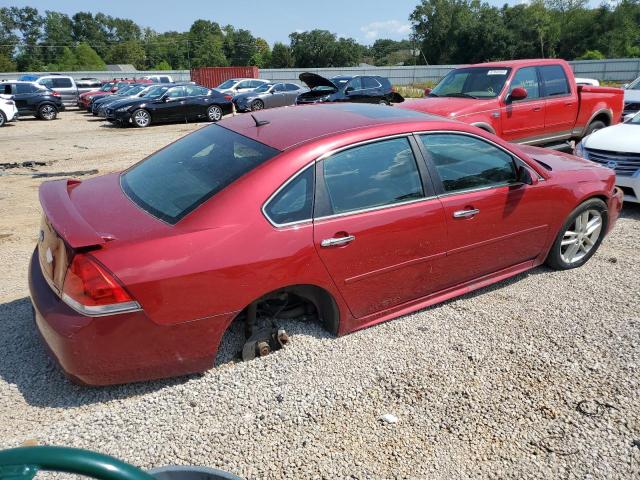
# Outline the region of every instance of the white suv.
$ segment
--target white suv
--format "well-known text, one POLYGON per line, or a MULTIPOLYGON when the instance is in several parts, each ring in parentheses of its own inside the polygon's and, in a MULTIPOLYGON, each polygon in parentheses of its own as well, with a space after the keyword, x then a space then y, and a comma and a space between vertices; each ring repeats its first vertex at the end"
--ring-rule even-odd
POLYGON ((616 184, 624 191, 624 201, 640 203, 640 143, 637 139, 640 135, 640 112, 623 123, 598 130, 583 138, 581 142, 577 145, 575 151, 576 155, 610 168, 616 172, 616 184))
POLYGON ((0 127, 4 126, 8 122, 12 121, 17 120, 18 116, 18 111, 15 103, 10 96, 4 95, 0 95, 0 127))

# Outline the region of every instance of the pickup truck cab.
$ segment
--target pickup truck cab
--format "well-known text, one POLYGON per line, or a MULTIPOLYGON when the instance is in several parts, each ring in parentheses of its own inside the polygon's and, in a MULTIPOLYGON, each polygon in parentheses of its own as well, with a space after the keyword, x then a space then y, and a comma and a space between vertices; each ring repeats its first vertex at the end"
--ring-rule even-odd
POLYGON ((580 138, 594 131, 620 122, 623 106, 623 93, 621 89, 582 85, 578 86, 568 63, 562 60, 538 59, 486 63, 457 68, 448 73, 425 98, 406 101, 396 107, 444 116, 474 125, 512 142, 533 145, 542 145, 580 138))

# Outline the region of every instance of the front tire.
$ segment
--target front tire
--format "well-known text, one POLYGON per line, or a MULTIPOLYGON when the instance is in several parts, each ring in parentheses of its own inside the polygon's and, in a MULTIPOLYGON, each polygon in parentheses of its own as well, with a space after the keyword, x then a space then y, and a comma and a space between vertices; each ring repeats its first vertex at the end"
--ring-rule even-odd
POLYGON ((592 199, 586 201, 573 210, 559 232, 546 260, 547 265, 558 270, 567 270, 582 266, 596 253, 606 233, 608 224, 608 211, 605 202, 599 199, 592 199))
POLYGON ((54 106, 49 104, 44 104, 46 105, 41 105, 38 109, 38 117, 43 120, 47 121, 56 120, 58 112, 54 106))
POLYGON ((263 110, 264 108, 264 103, 260 100, 255 100, 251 103, 250 108, 251 111, 256 111, 263 110))
POLYGON ((132 121, 133 125, 139 128, 143 128, 148 127, 151 123, 151 117, 148 111, 143 109, 137 109, 132 114, 132 121))
POLYGON ((223 112, 221 107, 217 105, 211 105, 207 110, 207 116, 208 120, 212 122, 216 122, 220 120, 223 116, 223 112))

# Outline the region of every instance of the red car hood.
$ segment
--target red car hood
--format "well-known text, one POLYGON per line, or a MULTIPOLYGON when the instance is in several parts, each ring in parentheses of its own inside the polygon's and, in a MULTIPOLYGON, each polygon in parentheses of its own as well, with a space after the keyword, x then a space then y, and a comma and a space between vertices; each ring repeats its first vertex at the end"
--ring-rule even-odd
POLYGON ((583 170, 586 168, 607 169, 595 163, 567 153, 533 146, 517 146, 520 150, 532 158, 551 168, 552 171, 560 171, 583 170))
POLYGON ((489 99, 485 100, 468 98, 446 97, 430 97, 419 99, 407 99, 397 108, 401 108, 453 118, 457 118, 497 108, 497 99, 489 99))

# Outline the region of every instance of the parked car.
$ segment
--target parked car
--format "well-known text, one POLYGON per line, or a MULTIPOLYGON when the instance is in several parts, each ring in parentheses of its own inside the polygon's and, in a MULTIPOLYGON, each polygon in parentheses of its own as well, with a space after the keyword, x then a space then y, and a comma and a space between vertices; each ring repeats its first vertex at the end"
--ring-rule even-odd
POLYGON ((640 111, 640 77, 635 80, 624 87, 624 107, 623 116, 626 117, 634 115, 640 111))
POLYGON ((158 85, 158 89, 154 89, 148 96, 130 99, 107 108, 107 120, 122 126, 131 125, 142 128, 154 123, 181 122, 204 119, 210 121, 218 121, 226 114, 231 113, 232 109, 231 96, 221 94, 213 90, 197 85, 188 83, 184 84, 166 84, 158 85))
POLYGON ((378 76, 338 76, 328 79, 314 73, 305 72, 299 75, 299 79, 309 87, 309 91, 298 96, 297 103, 301 104, 334 102, 376 103, 386 105, 403 102, 403 97, 394 91, 388 79, 378 76))
POLYGON ((98 116, 99 110, 114 102, 127 98, 132 98, 149 88, 152 84, 130 84, 125 86, 124 86, 112 95, 102 96, 95 98, 91 101, 91 111, 94 116, 98 116))
POLYGON ((234 96, 241 93, 252 91, 264 84, 271 83, 267 80, 250 78, 236 78, 227 80, 216 87, 215 90, 223 94, 234 96))
POLYGON ((158 83, 174 83, 172 76, 168 75, 160 74, 162 75, 150 75, 142 77, 142 79, 150 80, 151 82, 158 83))
POLYGON ((236 95, 233 100, 237 110, 243 112, 261 110, 267 108, 295 105, 297 96, 309 90, 293 83, 266 83, 252 91, 236 95))
POLYGON ((468 124, 394 108, 346 103, 271 110, 257 114, 232 116, 180 139, 127 170, 86 180, 45 181, 39 189, 43 213, 39 242, 30 262, 30 289, 38 329, 56 359, 69 376, 87 384, 113 384, 184 374, 211 368, 223 334, 234 320, 244 323, 247 338, 242 358, 266 354, 288 339, 274 318, 316 318, 330 333, 343 335, 477 289, 545 263, 559 270, 578 268, 590 259, 618 218, 623 201, 612 171, 571 155, 533 147, 519 147, 468 124))
POLYGON ((100 89, 105 82, 97 78, 93 77, 82 77, 75 80, 79 95, 86 92, 100 89))
POLYGON ((78 102, 78 106, 80 109, 87 110, 90 108, 90 104, 91 100, 95 97, 99 97, 105 95, 109 95, 116 92, 117 90, 116 82, 108 82, 103 84, 101 88, 84 93, 79 96, 78 102))
POLYGON ((73 77, 57 74, 39 75, 27 74, 19 77, 19 80, 24 81, 31 81, 38 85, 44 86, 53 91, 57 92, 61 96, 63 104, 66 106, 73 106, 77 105, 79 94, 78 88, 73 77))
POLYGON ((589 86, 577 86, 570 65, 562 60, 534 59, 487 63, 454 69, 444 77, 426 98, 407 101, 398 107, 453 118, 479 127, 512 142, 533 145, 542 145, 581 138, 595 130, 618 123, 622 114, 623 93, 621 89, 589 86))
POLYGON ((58 112, 63 111, 65 108, 60 94, 41 85, 28 81, 0 82, 0 90, 6 95, 11 95, 14 100, 20 116, 34 116, 37 118, 45 120, 53 120, 57 118, 58 112))
POLYGON ((575 153, 578 156, 612 169, 616 174, 616 184, 623 192, 625 201, 640 203, 640 143, 638 139, 640 135, 640 112, 626 122, 599 130, 586 137, 576 146, 575 153))
POLYGON ((0 94, 0 127, 3 127, 6 123, 11 122, 18 119, 18 111, 15 102, 10 95, 0 94))

